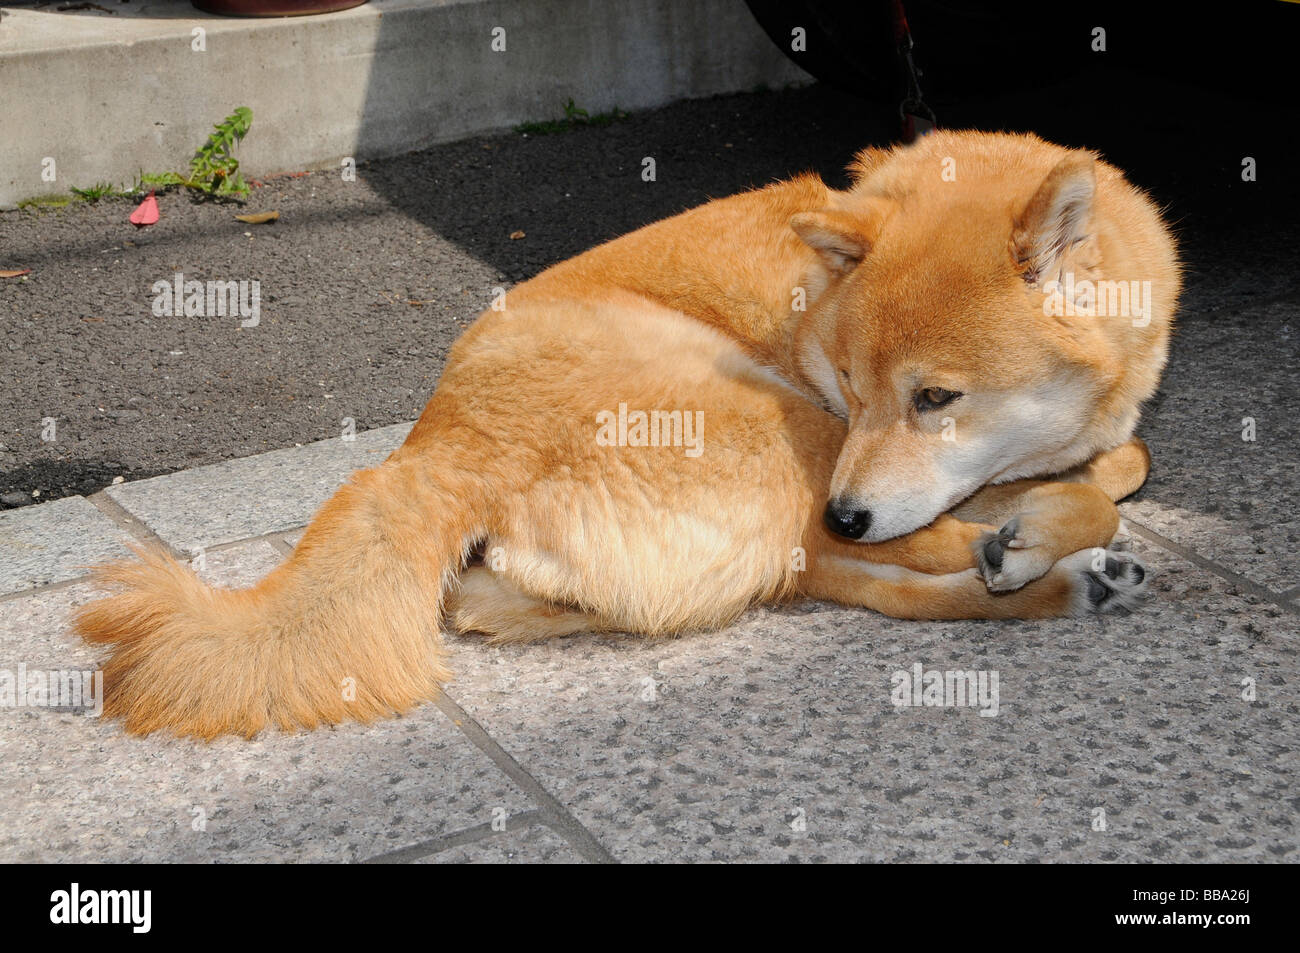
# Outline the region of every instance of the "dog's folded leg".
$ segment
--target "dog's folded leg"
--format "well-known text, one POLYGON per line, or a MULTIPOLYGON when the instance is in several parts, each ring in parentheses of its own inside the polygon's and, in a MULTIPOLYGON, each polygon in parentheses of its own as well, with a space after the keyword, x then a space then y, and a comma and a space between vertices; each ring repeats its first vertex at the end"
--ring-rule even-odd
POLYGON ((1129 553, 1097 548, 1073 553, 1055 563, 1045 575, 1012 592, 991 593, 974 569, 943 575, 920 573, 901 567, 869 563, 840 555, 816 554, 798 583, 802 595, 870 608, 901 619, 973 619, 1046 618, 1133 609, 1143 597, 1148 572, 1140 561, 1129 553))
POLYGON ((941 514, 933 523, 904 536, 877 543, 842 542, 828 536, 818 524, 809 530, 820 537, 816 545, 829 552, 836 552, 848 558, 903 567, 914 571, 935 574, 955 573, 977 566, 973 554, 981 541, 995 530, 995 526, 987 523, 965 521, 948 514, 941 514))
POLYGON ((973 549, 978 569, 991 591, 1012 591, 1045 574, 1057 561, 1070 553, 1115 544, 1120 532, 1120 518, 1114 503, 1141 487, 1149 469, 1150 457, 1144 442, 1135 437, 1123 445, 1098 455, 1087 463, 1049 481, 1025 480, 985 487, 952 511, 957 518, 1001 526, 996 532, 982 534, 973 549))
POLYGON ((483 633, 492 644, 527 643, 584 632, 598 631, 602 628, 595 617, 578 609, 550 602, 525 594, 501 574, 485 567, 475 567, 464 572, 458 583, 448 590, 446 607, 448 627, 461 634, 483 633))
POLYGON ((1047 573, 1056 562, 1070 554, 1086 549, 1122 547, 1119 516, 1113 502, 1135 491, 1145 479, 1151 461, 1145 443, 1136 438, 1050 480, 1023 480, 987 486, 929 525, 907 535, 879 543, 821 543, 825 548, 862 561, 898 566, 915 571, 943 575, 975 567, 992 592, 1012 591, 1047 573))
POLYGON ((1136 492, 1145 483, 1151 467, 1150 451, 1144 441, 1137 437, 1132 437, 1127 442, 1097 455, 1089 461, 1052 479, 1057 482, 1087 483, 1099 487, 1112 501, 1117 502, 1136 492))
POLYGON ((1071 553, 1086 549, 1108 547, 1119 529, 1119 515, 1114 503, 1098 488, 1090 484, 1042 483, 1024 492, 1017 501, 1017 512, 998 531, 984 535, 974 550, 981 576, 991 590, 997 592, 1014 590, 1043 575, 1060 559, 1071 553))

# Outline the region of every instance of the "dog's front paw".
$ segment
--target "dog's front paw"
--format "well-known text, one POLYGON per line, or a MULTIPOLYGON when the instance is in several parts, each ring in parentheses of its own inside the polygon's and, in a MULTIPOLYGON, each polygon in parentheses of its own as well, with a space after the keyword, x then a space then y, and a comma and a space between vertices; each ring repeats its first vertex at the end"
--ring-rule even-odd
POLYGON ((1112 550, 1092 549, 1078 552, 1062 560, 1062 565, 1077 573, 1077 585, 1074 609, 1075 614, 1134 610, 1146 596, 1149 574, 1148 570, 1138 557, 1129 552, 1112 550))
POLYGON ((985 533, 977 543, 975 554, 979 572, 990 592, 1006 592, 1013 591, 1046 574, 1056 562, 1053 555, 1035 536, 1029 521, 1016 515, 995 533, 985 533))

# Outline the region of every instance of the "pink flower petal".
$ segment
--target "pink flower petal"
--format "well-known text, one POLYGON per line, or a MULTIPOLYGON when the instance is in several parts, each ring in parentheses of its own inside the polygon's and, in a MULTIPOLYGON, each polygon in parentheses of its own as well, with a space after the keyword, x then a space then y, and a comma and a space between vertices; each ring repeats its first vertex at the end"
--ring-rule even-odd
POLYGON ((130 216, 130 222, 139 227, 155 224, 159 220, 160 214, 154 193, 152 190, 146 198, 130 216))

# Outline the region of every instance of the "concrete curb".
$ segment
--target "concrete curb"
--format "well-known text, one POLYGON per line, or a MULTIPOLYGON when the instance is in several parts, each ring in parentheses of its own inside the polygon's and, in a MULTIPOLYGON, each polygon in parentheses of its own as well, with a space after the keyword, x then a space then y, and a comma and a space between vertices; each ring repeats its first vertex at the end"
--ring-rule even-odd
POLYGON ((345 157, 376 158, 535 120, 559 118, 568 99, 595 115, 615 108, 644 109, 677 100, 808 80, 769 42, 740 0, 626 0, 614 5, 585 0, 379 0, 337 14, 279 19, 231 19, 205 15, 179 0, 146 0, 111 16, 24 9, 4 10, 0 42, 0 81, 7 105, 0 117, 0 209, 33 196, 106 181, 125 186, 140 172, 183 168, 214 125, 241 104, 254 110, 253 129, 238 154, 247 175, 258 176, 335 165, 345 157), (53 159, 52 180, 42 176, 53 159))
MULTIPOLYGON (((0 567, 0 598, 84 577, 90 566, 126 555, 131 541, 160 542, 182 558, 210 549, 303 528, 320 505, 356 470, 375 466, 402 443, 413 424, 404 423, 358 433, 352 441, 336 438, 110 487, 90 500, 79 496, 0 512, 0 549, 5 557, 0 567)), ((291 550, 290 542, 276 546, 282 554, 291 550)))

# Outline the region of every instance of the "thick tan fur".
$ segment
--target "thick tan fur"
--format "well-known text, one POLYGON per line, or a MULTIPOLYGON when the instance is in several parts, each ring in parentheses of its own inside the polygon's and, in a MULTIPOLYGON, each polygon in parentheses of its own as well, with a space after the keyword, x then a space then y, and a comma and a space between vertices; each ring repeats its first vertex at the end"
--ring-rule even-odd
POLYGON ((251 590, 212 591, 174 560, 154 552, 100 575, 117 592, 82 609, 76 624, 85 638, 110 645, 106 709, 135 733, 163 729, 205 737, 385 716, 427 699, 446 676, 439 633, 444 607, 454 628, 515 642, 591 630, 664 636, 724 625, 754 603, 810 595, 912 618, 1044 617, 1126 604, 1142 577, 1133 560, 1104 551, 1119 523, 1113 502, 1142 484, 1150 459, 1131 431, 1162 367, 1179 278, 1172 243, 1150 203, 1100 160, 1025 136, 938 132, 913 148, 862 154, 854 188, 838 194, 811 175, 699 207, 563 262, 509 292, 505 311, 487 311, 454 346, 436 393, 405 443, 381 467, 359 473, 322 508, 291 558, 251 590), (1066 266, 1091 275, 1152 280, 1157 301, 1145 327, 1044 316, 1042 282, 1066 266), (700 447, 604 445, 597 421, 622 406, 703 415, 700 447), (872 507, 885 527, 858 543, 829 534, 821 517, 829 501, 872 507), (914 405, 918 387, 962 390, 951 410, 958 438, 951 445, 914 405), (459 577, 474 546, 485 560, 459 577), (945 158, 956 159, 957 180, 942 178, 945 158))
POLYGON ((441 596, 478 529, 464 512, 463 501, 476 498, 475 482, 448 477, 454 465, 430 468, 391 460, 378 468, 357 473, 320 511, 289 559, 251 590, 231 591, 208 588, 189 567, 156 550, 140 550, 138 561, 116 564, 99 572, 100 581, 121 591, 81 608, 76 626, 88 640, 113 644, 114 652, 105 667, 106 715, 123 717, 129 731, 141 733, 164 729, 205 737, 231 732, 251 736, 268 727, 289 728, 392 715, 428 698, 447 676, 437 625, 441 596))

